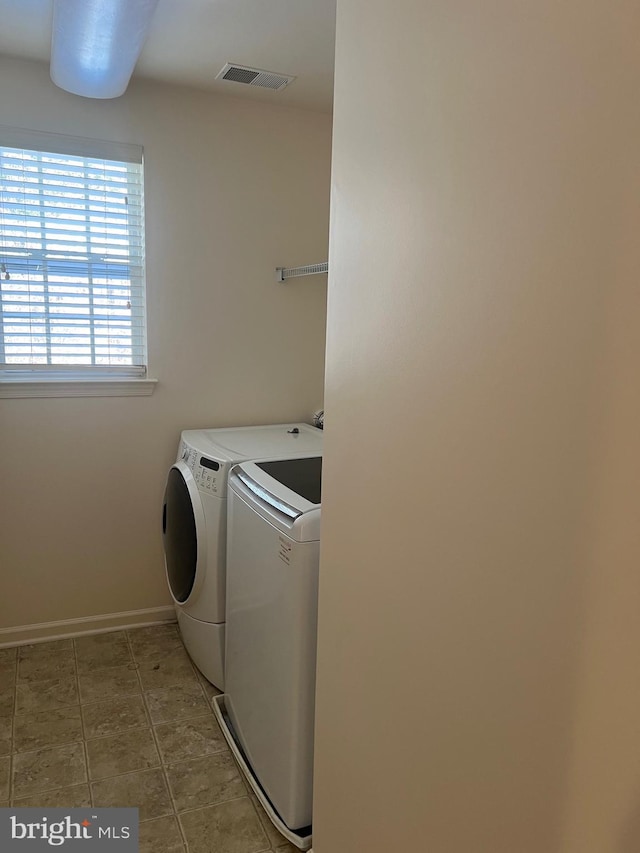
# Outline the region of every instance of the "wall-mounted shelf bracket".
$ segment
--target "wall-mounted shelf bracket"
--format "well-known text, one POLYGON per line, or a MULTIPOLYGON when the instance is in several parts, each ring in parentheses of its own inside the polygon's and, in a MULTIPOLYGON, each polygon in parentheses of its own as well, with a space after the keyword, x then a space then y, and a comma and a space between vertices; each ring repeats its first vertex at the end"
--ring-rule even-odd
POLYGON ((276 268, 276 280, 279 282, 283 282, 288 279, 296 277, 319 274, 328 272, 328 262, 321 263, 313 264, 292 268, 276 268))

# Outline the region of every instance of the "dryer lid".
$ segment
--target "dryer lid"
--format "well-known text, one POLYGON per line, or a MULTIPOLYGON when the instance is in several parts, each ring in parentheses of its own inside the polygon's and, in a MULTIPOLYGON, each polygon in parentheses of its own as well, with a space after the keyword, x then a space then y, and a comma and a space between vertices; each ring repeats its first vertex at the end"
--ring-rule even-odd
POLYGON ((317 456, 299 459, 287 459, 256 462, 257 467, 290 490, 312 504, 317 505, 321 503, 322 468, 322 457, 317 456))
POLYGON ((268 517, 270 521, 296 541, 313 541, 319 539, 321 501, 322 457, 314 456, 294 459, 245 462, 235 466, 231 473, 231 487, 243 493, 246 499, 250 500, 256 510, 268 517))

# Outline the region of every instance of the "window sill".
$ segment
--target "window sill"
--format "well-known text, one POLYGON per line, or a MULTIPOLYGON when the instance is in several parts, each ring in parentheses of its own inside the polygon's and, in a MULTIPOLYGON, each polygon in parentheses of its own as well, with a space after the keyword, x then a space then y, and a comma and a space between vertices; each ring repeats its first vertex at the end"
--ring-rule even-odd
POLYGON ((46 379, 29 380, 19 379, 15 380, 3 378, 0 382, 0 398, 31 398, 62 397, 147 396, 152 395, 158 380, 150 379, 46 379))

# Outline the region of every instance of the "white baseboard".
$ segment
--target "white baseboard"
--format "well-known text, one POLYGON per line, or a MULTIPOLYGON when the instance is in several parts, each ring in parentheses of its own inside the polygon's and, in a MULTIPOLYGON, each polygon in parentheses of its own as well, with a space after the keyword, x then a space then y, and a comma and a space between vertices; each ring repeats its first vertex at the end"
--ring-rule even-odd
POLYGON ((122 629, 140 627, 176 621, 175 608, 171 605, 160 607, 51 622, 5 628, 0 628, 0 648, 99 633, 122 629))

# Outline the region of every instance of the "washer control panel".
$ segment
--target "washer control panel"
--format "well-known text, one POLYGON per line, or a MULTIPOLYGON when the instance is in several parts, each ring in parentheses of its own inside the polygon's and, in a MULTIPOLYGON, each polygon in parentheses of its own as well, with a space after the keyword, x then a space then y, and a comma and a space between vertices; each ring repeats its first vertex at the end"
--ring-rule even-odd
POLYGON ((219 463, 202 456, 197 459, 197 463, 193 470, 194 478, 201 490, 216 494, 218 490, 218 480, 217 473, 220 468, 219 463))
POLYGON ((185 462, 192 472, 198 455, 196 450, 190 447, 182 440, 180 449, 179 458, 185 462))
POLYGON ((192 472, 194 478, 199 489, 212 494, 217 494, 218 490, 220 473, 220 463, 203 455, 182 440, 179 457, 184 461, 192 472))

